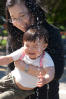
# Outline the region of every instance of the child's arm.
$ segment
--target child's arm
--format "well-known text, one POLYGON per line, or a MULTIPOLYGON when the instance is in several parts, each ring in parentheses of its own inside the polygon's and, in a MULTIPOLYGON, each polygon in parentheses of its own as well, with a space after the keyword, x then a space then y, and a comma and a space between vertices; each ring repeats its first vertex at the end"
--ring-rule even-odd
POLYGON ((13 62, 13 58, 11 56, 7 55, 8 56, 0 56, 0 65, 5 65, 10 63, 13 62))
POLYGON ((10 63, 14 61, 17 61, 21 55, 24 50, 24 48, 22 46, 21 48, 8 55, 4 56, 0 56, 0 65, 5 65, 10 63))

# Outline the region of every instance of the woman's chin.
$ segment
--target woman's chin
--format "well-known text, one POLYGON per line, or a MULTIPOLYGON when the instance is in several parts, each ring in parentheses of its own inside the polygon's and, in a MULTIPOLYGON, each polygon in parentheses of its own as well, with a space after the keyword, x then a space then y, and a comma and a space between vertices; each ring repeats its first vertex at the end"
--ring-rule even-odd
POLYGON ((17 26, 13 25, 23 32, 26 32, 26 28, 21 26, 17 26))
POLYGON ((22 27, 23 28, 19 28, 21 31, 26 32, 26 29, 22 27))

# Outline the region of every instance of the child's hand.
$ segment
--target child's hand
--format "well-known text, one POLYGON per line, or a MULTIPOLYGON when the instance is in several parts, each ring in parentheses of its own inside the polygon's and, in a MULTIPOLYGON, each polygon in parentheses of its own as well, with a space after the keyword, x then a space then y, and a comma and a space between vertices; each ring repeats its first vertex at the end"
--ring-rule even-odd
POLYGON ((40 72, 38 77, 39 79, 39 81, 37 83, 37 87, 41 87, 44 86, 46 81, 45 80, 41 72, 40 72))

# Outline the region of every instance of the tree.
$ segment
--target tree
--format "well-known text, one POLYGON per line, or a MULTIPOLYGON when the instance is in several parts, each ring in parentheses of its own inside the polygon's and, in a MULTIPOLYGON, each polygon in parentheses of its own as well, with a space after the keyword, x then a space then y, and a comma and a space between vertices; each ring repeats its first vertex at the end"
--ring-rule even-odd
POLYGON ((0 16, 4 15, 5 17, 5 1, 7 0, 0 0, 0 16))
POLYGON ((48 21, 49 21, 53 24, 59 26, 63 25, 64 26, 66 27, 66 0, 36 0, 37 2, 42 8, 44 10, 48 13, 47 15, 48 21))
MULTIPOLYGON (((62 25, 66 27, 66 0, 36 0, 36 1, 47 14, 47 20, 53 24, 56 25, 62 25)), ((6 0, 0 0, 0 16, 5 16, 5 4, 6 0)))

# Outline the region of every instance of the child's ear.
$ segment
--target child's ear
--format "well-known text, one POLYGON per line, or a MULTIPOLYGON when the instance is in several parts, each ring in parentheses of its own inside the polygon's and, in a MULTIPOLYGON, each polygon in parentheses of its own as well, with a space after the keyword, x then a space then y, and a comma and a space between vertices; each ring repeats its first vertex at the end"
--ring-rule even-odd
POLYGON ((46 42, 44 45, 44 50, 47 48, 48 44, 46 42))

